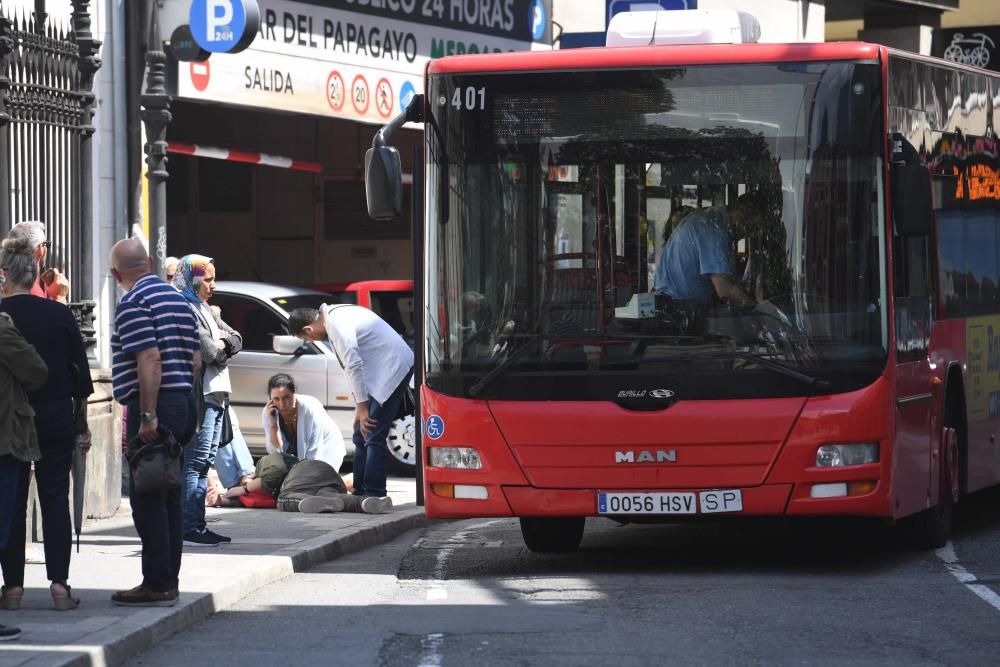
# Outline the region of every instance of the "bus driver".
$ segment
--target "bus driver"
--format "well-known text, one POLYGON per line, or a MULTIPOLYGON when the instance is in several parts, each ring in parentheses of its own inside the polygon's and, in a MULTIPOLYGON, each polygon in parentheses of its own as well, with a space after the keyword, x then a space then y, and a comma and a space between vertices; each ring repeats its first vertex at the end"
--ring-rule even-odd
POLYGON ((732 240, 741 236, 741 232, 751 221, 759 216, 760 206, 759 197, 754 193, 746 193, 738 198, 728 210, 723 205, 693 211, 686 216, 672 233, 661 255, 655 275, 654 292, 668 296, 677 301, 693 301, 709 306, 713 293, 726 303, 739 306, 752 306, 756 303, 737 277, 733 261, 732 240))

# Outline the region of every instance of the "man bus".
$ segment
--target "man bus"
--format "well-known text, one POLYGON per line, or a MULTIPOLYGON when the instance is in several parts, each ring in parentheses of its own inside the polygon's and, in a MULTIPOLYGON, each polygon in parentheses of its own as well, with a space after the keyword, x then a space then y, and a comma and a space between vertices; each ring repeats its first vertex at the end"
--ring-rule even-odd
MULTIPOLYGON (((526 545, 534 551, 575 550, 587 516, 625 521, 716 515, 867 516, 907 522, 922 544, 936 548, 947 541, 954 502, 1000 480, 1000 160, 993 118, 1000 110, 1000 78, 986 71, 863 43, 793 44, 683 44, 700 37, 672 13, 609 29, 609 42, 639 46, 443 58, 428 65, 425 94, 377 136, 368 160, 369 209, 374 218, 399 214, 399 155, 384 142, 405 120, 425 123, 423 218, 417 225, 422 252, 422 448, 427 514, 432 517, 519 517, 526 545), (752 192, 763 210, 726 240, 734 277, 753 298, 753 305, 694 304, 651 293, 660 252, 684 217, 673 212, 728 206, 752 192), (484 295, 491 315, 473 338, 461 336, 465 293, 484 295)), ((752 32, 753 20, 732 12, 732 34, 752 32)), ((711 26, 730 35, 717 14, 711 26)))

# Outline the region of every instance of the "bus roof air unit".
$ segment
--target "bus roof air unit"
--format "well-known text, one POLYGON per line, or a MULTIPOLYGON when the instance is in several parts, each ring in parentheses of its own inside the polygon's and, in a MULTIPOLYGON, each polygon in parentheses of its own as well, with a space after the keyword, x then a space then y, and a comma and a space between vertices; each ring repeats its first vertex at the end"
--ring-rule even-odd
POLYGON ((619 13, 612 18, 607 30, 606 43, 608 47, 631 46, 756 43, 760 38, 760 25, 756 17, 748 13, 731 9, 706 9, 702 10, 653 10, 619 13))

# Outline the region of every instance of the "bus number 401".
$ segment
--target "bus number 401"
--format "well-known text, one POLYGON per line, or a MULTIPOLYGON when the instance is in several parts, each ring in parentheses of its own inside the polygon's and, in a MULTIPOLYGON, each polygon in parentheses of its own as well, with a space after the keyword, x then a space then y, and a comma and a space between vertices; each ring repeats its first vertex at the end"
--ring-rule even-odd
POLYGON ((469 111, 476 110, 485 110, 486 91, 484 86, 478 89, 470 86, 465 88, 457 87, 454 92, 452 99, 452 106, 458 110, 462 110, 464 101, 464 109, 469 111))

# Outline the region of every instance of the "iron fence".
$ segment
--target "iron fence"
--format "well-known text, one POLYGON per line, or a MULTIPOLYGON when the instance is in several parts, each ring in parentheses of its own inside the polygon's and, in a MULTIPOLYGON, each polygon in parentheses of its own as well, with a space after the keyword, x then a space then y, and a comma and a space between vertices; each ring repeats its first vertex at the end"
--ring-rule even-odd
POLYGON ((91 298, 90 273, 92 177, 90 141, 94 131, 92 123, 94 105, 93 78, 101 63, 95 54, 99 45, 90 33, 89 2, 73 1, 73 18, 60 24, 48 19, 44 0, 36 0, 34 12, 16 8, 8 14, 0 1, 0 233, 6 235, 12 225, 24 220, 39 220, 47 226, 50 245, 48 264, 59 268, 69 277, 75 298, 91 298))

